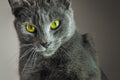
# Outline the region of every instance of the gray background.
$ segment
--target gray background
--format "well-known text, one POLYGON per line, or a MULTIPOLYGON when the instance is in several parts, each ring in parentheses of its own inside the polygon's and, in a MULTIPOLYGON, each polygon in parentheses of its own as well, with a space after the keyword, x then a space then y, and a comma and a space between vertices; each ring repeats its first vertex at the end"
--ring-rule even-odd
MULTIPOLYGON (((83 33, 90 33, 92 34, 96 45, 97 53, 98 53, 101 66, 104 71, 109 78, 111 80, 120 80, 120 57, 119 59, 120 53, 120 31, 119 33, 120 27, 120 2, 116 0, 74 0, 73 2, 73 6, 75 14, 75 17, 76 23, 80 32, 83 33)), ((12 16, 10 7, 8 4, 7 0, 0 0, 0 80, 18 80, 17 69, 17 64, 18 54, 18 42, 16 33, 13 27, 13 21, 14 17, 12 16)))

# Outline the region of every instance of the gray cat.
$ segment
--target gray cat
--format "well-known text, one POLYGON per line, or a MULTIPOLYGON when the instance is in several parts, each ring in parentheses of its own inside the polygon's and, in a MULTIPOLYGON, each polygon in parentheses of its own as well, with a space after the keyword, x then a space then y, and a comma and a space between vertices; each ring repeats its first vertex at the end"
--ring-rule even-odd
POLYGON ((75 25, 72 8, 71 7, 71 0, 9 0, 10 5, 12 9, 12 13, 14 14, 15 18, 14 24, 20 43, 20 47, 19 66, 19 70, 20 80, 107 80, 107 79, 100 69, 96 54, 96 52, 94 48, 94 44, 92 41, 92 39, 89 34, 85 34, 83 35, 79 33, 78 32, 75 25))

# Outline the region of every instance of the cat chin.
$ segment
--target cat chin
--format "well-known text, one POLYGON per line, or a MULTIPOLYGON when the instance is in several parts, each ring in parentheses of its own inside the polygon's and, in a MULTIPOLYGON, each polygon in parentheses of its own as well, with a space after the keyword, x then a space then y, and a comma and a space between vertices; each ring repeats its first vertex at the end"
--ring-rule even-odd
POLYGON ((47 58, 48 57, 50 57, 55 54, 56 50, 60 47, 58 45, 56 46, 51 46, 53 45, 50 46, 47 48, 40 46, 42 47, 36 47, 35 50, 37 52, 41 55, 47 58))
POLYGON ((38 52, 45 52, 46 50, 46 48, 40 49, 36 48, 35 51, 38 52))
POLYGON ((42 52, 46 51, 46 48, 42 46, 38 46, 40 47, 34 47, 35 51, 38 52, 42 52))
POLYGON ((46 51, 40 52, 38 53, 40 54, 44 57, 46 58, 50 57, 55 54, 56 50, 47 49, 46 51))
POLYGON ((39 54, 44 56, 45 57, 49 57, 53 55, 54 55, 56 50, 51 49, 47 49, 43 47, 44 48, 33 48, 35 49, 35 53, 36 52, 39 54))
POLYGON ((50 57, 55 54, 55 50, 54 52, 48 52, 50 53, 46 52, 43 52, 42 55, 47 58, 48 57, 50 57))

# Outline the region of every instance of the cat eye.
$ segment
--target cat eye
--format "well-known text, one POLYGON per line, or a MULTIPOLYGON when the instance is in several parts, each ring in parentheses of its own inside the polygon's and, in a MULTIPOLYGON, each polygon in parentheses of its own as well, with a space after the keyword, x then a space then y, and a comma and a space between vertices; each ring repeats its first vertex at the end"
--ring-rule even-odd
POLYGON ((27 31, 31 33, 33 33, 37 30, 36 29, 33 25, 27 24, 26 23, 26 27, 25 25, 27 31))
POLYGON ((51 24, 51 26, 50 26, 52 30, 54 30, 58 28, 59 28, 60 24, 60 21, 58 20, 54 20, 51 24))

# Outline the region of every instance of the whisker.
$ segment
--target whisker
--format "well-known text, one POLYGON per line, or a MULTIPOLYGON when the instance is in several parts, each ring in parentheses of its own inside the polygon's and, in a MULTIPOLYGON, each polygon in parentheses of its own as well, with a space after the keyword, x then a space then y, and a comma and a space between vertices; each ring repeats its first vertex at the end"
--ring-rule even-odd
POLYGON ((37 52, 35 52, 34 59, 33 67, 34 65, 35 67, 35 63, 37 60, 37 52))
POLYGON ((33 67, 35 54, 35 50, 32 55, 30 66, 33 67))
POLYGON ((67 54, 68 52, 72 53, 70 51, 66 50, 62 45, 60 49, 66 53, 67 54))
POLYGON ((32 46, 32 44, 23 44, 19 47, 25 47, 32 46))
POLYGON ((29 61, 30 61, 32 56, 35 49, 34 48, 31 54, 26 62, 22 71, 21 74, 24 73, 24 72, 26 68, 29 63, 29 61))
POLYGON ((32 49, 30 48, 26 50, 24 54, 20 57, 19 61, 23 59, 21 58, 23 58, 30 53, 33 49, 32 47, 32 49))

